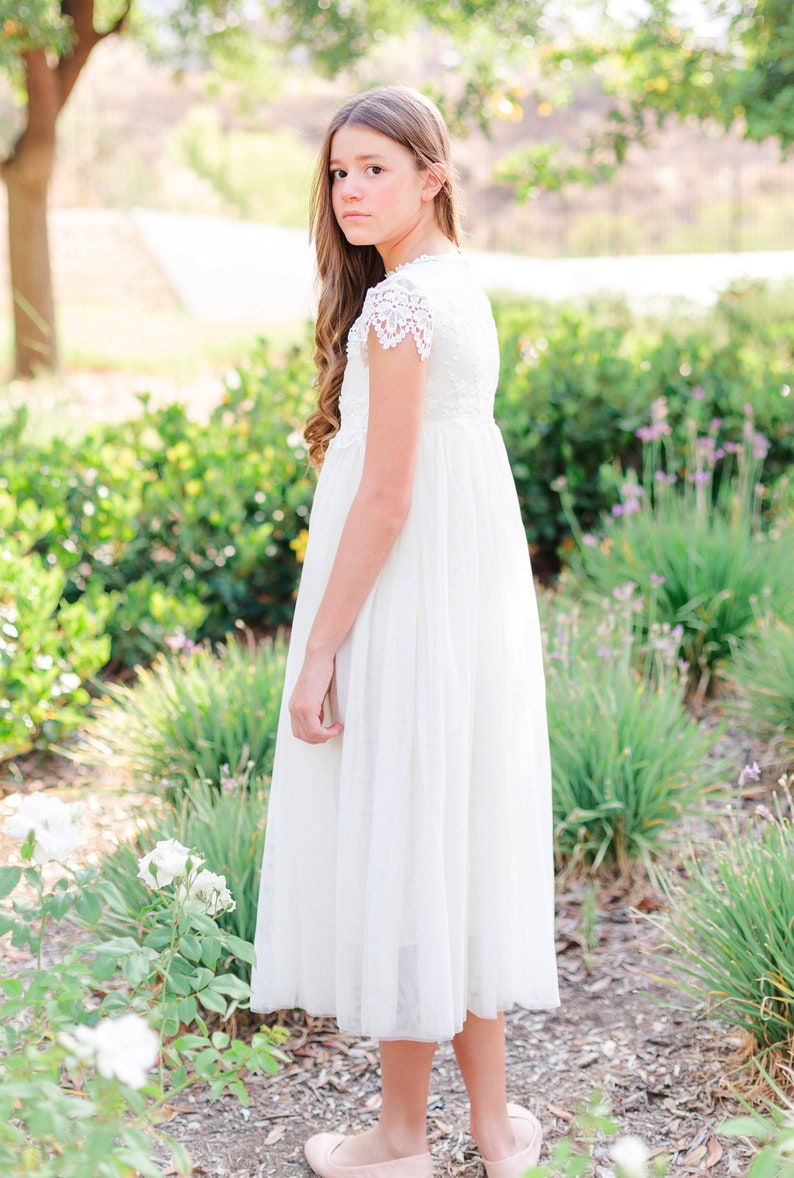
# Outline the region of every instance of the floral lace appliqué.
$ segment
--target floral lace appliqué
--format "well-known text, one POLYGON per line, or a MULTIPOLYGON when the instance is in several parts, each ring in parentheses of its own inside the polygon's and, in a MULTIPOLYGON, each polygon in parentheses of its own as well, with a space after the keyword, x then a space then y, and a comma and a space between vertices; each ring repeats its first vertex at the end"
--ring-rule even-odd
POLYGON ((350 331, 349 342, 357 342, 365 351, 369 328, 373 328, 379 342, 384 349, 398 346, 409 333, 414 340, 420 359, 424 361, 430 356, 433 330, 432 312, 429 303, 420 291, 395 282, 387 282, 373 288, 367 293, 360 316, 350 331))

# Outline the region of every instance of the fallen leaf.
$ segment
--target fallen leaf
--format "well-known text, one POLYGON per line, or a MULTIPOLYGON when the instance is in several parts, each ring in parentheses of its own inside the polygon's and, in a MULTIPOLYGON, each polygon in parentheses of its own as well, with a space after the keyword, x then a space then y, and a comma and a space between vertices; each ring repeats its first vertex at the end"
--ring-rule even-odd
POLYGON ((682 1160, 684 1165, 693 1166, 697 1166, 705 1159, 707 1152, 707 1148, 705 1144, 701 1144, 688 1152, 682 1160))
POLYGON ((568 1123, 573 1120, 574 1114, 549 1103, 546 1107, 552 1115, 568 1123))
POLYGON ((267 1146, 273 1145, 280 1141, 285 1135, 286 1129, 284 1125, 276 1125, 266 1136, 264 1144, 267 1146))
POLYGON ((714 1136, 709 1139, 705 1163, 706 1168, 710 1168, 720 1161, 723 1156, 724 1152, 722 1145, 714 1136))

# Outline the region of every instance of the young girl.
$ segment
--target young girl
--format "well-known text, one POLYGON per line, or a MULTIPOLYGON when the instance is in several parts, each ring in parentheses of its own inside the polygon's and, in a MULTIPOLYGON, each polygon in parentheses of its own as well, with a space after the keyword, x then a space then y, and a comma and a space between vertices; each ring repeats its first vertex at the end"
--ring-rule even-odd
POLYGON ((459 211, 446 129, 436 108, 417 91, 391 86, 364 93, 345 104, 328 127, 315 182, 311 217, 321 288, 316 332, 319 402, 305 429, 312 462, 321 467, 291 641, 271 792, 258 921, 252 1007, 262 1011, 301 1007, 315 1015, 335 1016, 341 1029, 380 1040, 383 1106, 377 1128, 360 1135, 319 1134, 305 1144, 306 1160, 320 1178, 432 1178, 425 1127, 429 1077, 436 1042, 451 1039, 471 1102, 471 1130, 490 1178, 517 1178, 538 1159, 542 1130, 531 1113, 506 1101, 503 1011, 515 1005, 546 1009, 558 1003, 554 955, 550 785, 541 644, 527 547, 504 445, 492 415, 500 359, 491 309, 459 251, 459 211))

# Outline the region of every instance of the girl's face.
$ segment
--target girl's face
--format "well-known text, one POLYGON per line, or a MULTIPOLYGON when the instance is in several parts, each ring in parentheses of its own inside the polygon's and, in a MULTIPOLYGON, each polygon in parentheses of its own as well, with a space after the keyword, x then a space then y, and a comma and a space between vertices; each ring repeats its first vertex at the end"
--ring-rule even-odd
POLYGON ((436 177, 427 169, 418 169, 413 155, 407 148, 375 130, 352 124, 345 124, 336 131, 331 142, 330 161, 332 206, 337 221, 350 244, 359 246, 374 245, 386 253, 419 226, 435 221, 433 199, 440 186, 436 177))

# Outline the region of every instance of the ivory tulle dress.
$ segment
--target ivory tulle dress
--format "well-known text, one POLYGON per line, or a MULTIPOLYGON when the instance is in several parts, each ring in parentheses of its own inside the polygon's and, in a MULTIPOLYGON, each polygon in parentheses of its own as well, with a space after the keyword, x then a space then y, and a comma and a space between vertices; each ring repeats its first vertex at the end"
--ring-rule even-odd
POLYGON ((329 446, 316 490, 289 652, 270 800, 258 915, 252 1008, 261 1011, 300 1007, 315 1015, 335 1016, 342 1030, 380 1039, 447 1040, 461 1029, 467 1010, 487 1019, 510 1007, 548 1008, 558 1004, 554 943, 551 790, 541 646, 532 574, 514 484, 492 408, 500 360, 491 308, 461 254, 421 257, 391 273, 369 292, 348 338, 348 360, 341 396, 341 427, 329 446), (368 338, 388 348, 410 336, 427 367, 426 406, 409 515, 336 660, 333 709, 345 732, 323 745, 308 745, 292 737, 287 705, 362 469, 368 420, 368 338))

